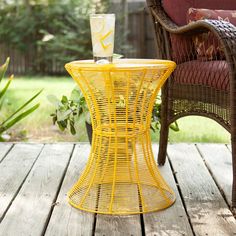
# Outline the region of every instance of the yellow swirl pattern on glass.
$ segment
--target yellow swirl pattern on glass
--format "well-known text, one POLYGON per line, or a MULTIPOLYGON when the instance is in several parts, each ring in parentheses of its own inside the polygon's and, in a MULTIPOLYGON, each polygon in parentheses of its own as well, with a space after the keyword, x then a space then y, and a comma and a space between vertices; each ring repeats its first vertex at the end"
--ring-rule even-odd
POLYGON ((94 57, 102 58, 107 57, 112 57, 114 48, 114 43, 115 23, 115 15, 113 14, 95 14, 90 16, 90 22, 92 41, 93 49, 93 53, 94 57))

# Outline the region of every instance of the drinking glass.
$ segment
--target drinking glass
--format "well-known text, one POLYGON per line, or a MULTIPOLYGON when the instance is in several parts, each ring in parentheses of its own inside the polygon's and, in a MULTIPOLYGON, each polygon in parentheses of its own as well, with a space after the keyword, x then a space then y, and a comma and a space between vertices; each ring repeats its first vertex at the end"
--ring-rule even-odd
POLYGON ((95 62, 99 63, 100 62, 111 63, 112 61, 114 46, 115 21, 115 14, 92 14, 91 16, 90 14, 90 19, 91 35, 92 39, 93 55, 95 62))

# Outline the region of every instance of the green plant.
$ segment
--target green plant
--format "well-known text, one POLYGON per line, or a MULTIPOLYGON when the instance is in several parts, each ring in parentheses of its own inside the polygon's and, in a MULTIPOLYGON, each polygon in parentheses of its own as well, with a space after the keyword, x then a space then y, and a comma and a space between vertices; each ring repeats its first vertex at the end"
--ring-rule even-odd
MULTIPOLYGON (((160 130, 161 120, 161 97, 162 96, 158 95, 155 101, 152 113, 151 127, 150 127, 153 131, 154 132, 155 132, 160 130)), ((176 121, 170 125, 169 128, 176 132, 179 131, 179 127, 177 122, 176 121)))
POLYGON ((84 59, 92 57, 92 52, 89 22, 89 15, 91 12, 101 10, 105 13, 109 0, 103 0, 98 1, 90 0, 70 0, 66 1, 62 0, 33 0, 17 1, 11 0, 8 4, 4 4, 0 9, 0 43, 7 42, 8 46, 19 51, 25 56, 25 60, 29 62, 27 65, 27 72, 45 74, 52 72, 52 68, 63 68, 65 63, 79 58, 84 59))
MULTIPOLYGON (((9 129, 14 125, 20 121, 38 108, 40 104, 39 103, 24 111, 22 110, 29 104, 43 91, 41 90, 32 97, 21 106, 17 109, 11 114, 7 117, 1 120, 0 119, 0 141, 4 141, 4 138, 2 137, 3 133, 9 129)), ((0 91, 0 108, 3 106, 4 102, 4 97, 12 81, 13 77, 13 75, 11 75, 8 80, 0 91)), ((2 82, 5 74, 7 70, 10 60, 8 57, 6 61, 1 67, 0 65, 0 83, 2 82)))
POLYGON ((50 95, 49 94, 48 99, 55 107, 55 112, 51 114, 53 120, 53 124, 57 124, 60 130, 63 131, 68 128, 70 129, 71 134, 75 135, 76 133, 75 125, 75 121, 82 118, 83 117, 89 124, 90 122, 90 118, 87 105, 84 97, 80 90, 78 88, 74 88, 71 93, 71 95, 69 99, 64 94, 60 100, 55 96, 54 95, 50 95))
MULTIPOLYGON (((53 120, 53 124, 57 124, 60 130, 63 131, 69 127, 71 134, 75 135, 76 133, 75 124, 75 120, 81 119, 83 117, 86 122, 90 123, 89 111, 84 97, 80 90, 76 87, 77 88, 73 89, 69 100, 64 94, 60 100, 55 96, 50 94, 48 97, 49 101, 55 106, 55 112, 51 114, 53 120)), ((160 130, 161 112, 161 98, 159 94, 155 101, 152 113, 152 119, 150 129, 155 132, 160 130)), ((179 131, 179 127, 177 122, 175 122, 170 125, 170 129, 174 131, 179 131)), ((116 107, 124 107, 125 103, 124 98, 120 95, 120 100, 116 107)))

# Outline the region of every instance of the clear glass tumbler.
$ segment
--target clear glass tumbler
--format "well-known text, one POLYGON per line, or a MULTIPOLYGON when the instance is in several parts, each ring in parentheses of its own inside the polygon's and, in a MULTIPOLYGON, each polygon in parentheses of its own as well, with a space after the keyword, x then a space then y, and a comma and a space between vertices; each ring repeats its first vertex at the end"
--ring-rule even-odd
POLYGON ((92 41, 93 50, 93 54, 95 62, 99 63, 100 62, 111 63, 112 61, 114 46, 115 23, 115 14, 94 14, 90 15, 90 22, 92 41))

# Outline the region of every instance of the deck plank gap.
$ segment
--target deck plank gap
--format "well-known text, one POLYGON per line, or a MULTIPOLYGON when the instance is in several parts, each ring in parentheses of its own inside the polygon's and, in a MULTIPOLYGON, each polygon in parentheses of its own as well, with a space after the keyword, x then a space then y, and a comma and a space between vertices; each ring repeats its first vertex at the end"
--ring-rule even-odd
POLYGON ((62 185, 67 171, 72 158, 73 153, 75 148, 75 144, 73 144, 73 147, 71 152, 70 155, 68 162, 67 161, 66 167, 62 175, 57 191, 53 200, 53 204, 52 205, 47 219, 43 230, 42 235, 46 235, 45 234, 46 231, 51 218, 52 214, 54 208, 57 203, 56 201, 58 197, 62 185))
POLYGON ((205 158, 204 157, 203 153, 201 151, 197 145, 196 143, 195 146, 204 163, 211 176, 217 187, 218 188, 221 195, 229 209, 232 213, 233 213, 230 206, 228 202, 225 194, 224 191, 219 184, 216 179, 212 171, 205 158))
MULTIPOLYGON (((5 151, 5 152, 2 157, 0 154, 0 163, 3 161, 12 149, 14 146, 14 144, 11 144, 11 145, 7 151, 5 151)), ((8 147, 7 146, 7 148, 8 148, 8 147)))
MULTIPOLYGON (((38 159, 44 147, 44 143, 42 146, 42 147, 35 160, 34 160, 32 165, 28 171, 22 182, 19 186, 10 202, 6 209, 3 213, 1 217, 0 218, 0 223, 1 223, 7 213, 11 206, 18 194, 25 182, 31 171, 38 159)), ((12 151, 12 149, 14 145, 12 145, 11 149, 12 151)), ((9 150, 8 154, 10 152, 9 150)))
MULTIPOLYGON (((181 189, 181 193, 183 196, 184 200, 195 234, 200 236, 209 235, 236 235, 236 227, 235 220, 213 179, 206 166, 195 145, 191 144, 176 144, 168 146, 168 154, 173 166, 173 169, 177 171, 176 176, 181 189)), ((229 155, 228 151, 224 145, 218 145, 218 149, 216 151, 216 145, 206 145, 203 147, 199 144, 200 150, 204 151, 204 156, 208 163, 208 155, 210 155, 214 162, 217 156, 218 158, 224 160, 224 154, 229 155)), ((218 163, 213 162, 214 166, 214 170, 218 170, 222 166, 218 163)), ((227 168, 229 164, 227 159, 227 162, 222 164, 227 168)))
POLYGON ((188 220, 188 222, 194 236, 196 236, 196 234, 195 234, 191 220, 187 210, 187 207, 185 203, 183 195, 181 189, 180 185, 176 176, 176 172, 177 173, 174 168, 171 160, 168 154, 167 153, 167 158, 169 162, 170 167, 173 174, 174 179, 176 184, 176 186, 178 190, 181 201, 186 215, 188 220))

